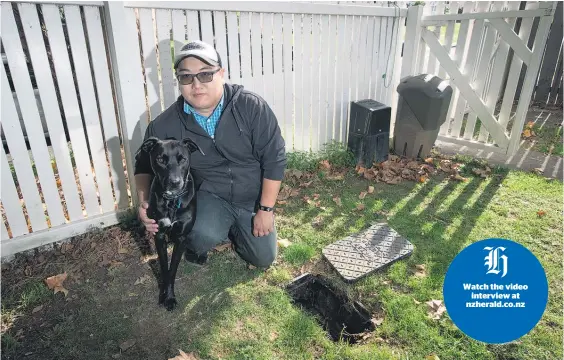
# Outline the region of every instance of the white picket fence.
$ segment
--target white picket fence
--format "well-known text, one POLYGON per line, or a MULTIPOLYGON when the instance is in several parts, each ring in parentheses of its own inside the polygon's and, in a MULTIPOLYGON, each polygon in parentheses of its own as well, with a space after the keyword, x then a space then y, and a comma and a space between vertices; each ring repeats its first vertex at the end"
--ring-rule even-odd
MULTIPOLYGON (((241 84, 265 98, 276 114, 289 150, 318 150, 330 140, 346 142, 349 105, 353 101, 370 98, 392 107, 392 134, 400 76, 428 72, 450 79, 457 91, 451 105, 450 132, 441 131, 441 137, 458 141, 456 126, 466 111, 465 100, 470 106, 470 123, 475 113, 482 118, 485 113, 495 116, 490 96, 498 92, 497 59, 507 55, 506 43, 501 42, 492 66, 472 52, 477 47, 487 56, 497 38, 489 29, 483 42, 484 23, 492 17, 503 21, 504 16, 490 16, 464 2, 462 16, 452 12, 460 4, 455 2, 450 14, 444 15, 444 3, 432 2, 426 15, 421 8, 358 2, 351 4, 299 2, 75 2, 34 1, 30 2, 3 2, 1 9, 2 42, 7 60, 2 70, 2 93, 14 92, 16 97, 3 96, 1 123, 9 155, 2 149, 1 201, 3 221, 0 245, 4 256, 86 232, 90 226, 107 226, 117 223, 119 214, 136 205, 132 155, 139 146, 148 123, 179 96, 172 68, 173 53, 188 39, 201 39, 215 45, 223 60, 228 82, 241 84), (464 76, 457 76, 437 45, 451 54, 464 76), (487 81, 467 75, 476 69, 492 74, 487 81), (446 36, 438 41, 439 27, 428 33, 425 27, 437 24, 446 28, 446 36), (467 88, 490 89, 472 97, 467 88), (38 92, 38 103, 20 99, 34 99, 38 92), (459 34, 455 40, 454 28, 459 26, 459 34)), ((550 18, 541 10, 529 10, 506 17, 525 17, 521 29, 525 33, 533 16, 540 16, 543 24, 550 18)), ((522 56, 525 50, 510 36, 508 42, 522 56)), ((536 46, 544 43, 542 24, 537 35, 536 46)), ((495 128, 486 120, 483 125, 494 135, 495 128)), ((496 20, 491 22, 505 39, 506 29, 499 30, 496 20)), ((535 71, 532 57, 524 60, 535 71)), ((525 81, 523 92, 533 85, 525 81)))

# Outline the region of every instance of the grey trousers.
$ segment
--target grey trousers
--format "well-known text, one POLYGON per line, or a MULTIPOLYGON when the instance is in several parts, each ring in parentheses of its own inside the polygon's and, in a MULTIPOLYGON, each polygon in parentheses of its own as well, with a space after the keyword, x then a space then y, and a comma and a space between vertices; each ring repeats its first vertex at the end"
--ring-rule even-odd
POLYGON ((202 255, 229 238, 234 242, 235 250, 243 260, 257 267, 266 268, 275 260, 277 253, 276 229, 268 235, 256 238, 253 234, 253 223, 254 213, 244 208, 236 207, 215 195, 204 191, 197 191, 197 212, 196 219, 193 229, 188 235, 189 240, 186 244, 187 249, 198 255, 202 255))

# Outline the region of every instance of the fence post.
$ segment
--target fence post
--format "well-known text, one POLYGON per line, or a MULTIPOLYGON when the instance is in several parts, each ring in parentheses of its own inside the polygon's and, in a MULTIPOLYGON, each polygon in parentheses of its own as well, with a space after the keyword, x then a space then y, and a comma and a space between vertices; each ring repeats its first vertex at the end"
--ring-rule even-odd
POLYGON ((549 30, 553 19, 556 2, 539 2, 539 9, 546 9, 546 15, 540 17, 539 26, 533 44, 531 61, 527 69, 526 75, 523 84, 522 91, 519 97, 519 102, 511 132, 510 139, 507 151, 507 154, 511 156, 516 152, 520 144, 521 134, 531 99, 544 51, 543 52, 547 39, 549 30))
POLYGON ((400 79, 410 75, 414 74, 418 53, 419 46, 421 39, 423 6, 412 6, 408 8, 404 47, 403 51, 402 64, 400 79))
POLYGON ((142 142, 148 120, 148 111, 146 107, 143 77, 141 67, 141 60, 137 30, 136 17, 133 9, 125 8, 123 2, 104 1, 104 13, 112 71, 115 87, 121 135, 126 159, 126 166, 133 205, 135 209, 138 202, 134 173, 134 155, 142 142))

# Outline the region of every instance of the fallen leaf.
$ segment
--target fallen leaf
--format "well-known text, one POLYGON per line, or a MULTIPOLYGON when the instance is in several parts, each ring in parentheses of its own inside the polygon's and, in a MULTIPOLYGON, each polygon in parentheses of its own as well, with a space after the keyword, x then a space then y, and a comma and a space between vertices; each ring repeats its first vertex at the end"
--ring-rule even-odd
POLYGON ((446 311, 446 307, 443 304, 442 300, 433 300, 426 302, 426 303, 428 307, 428 317, 432 319, 437 320, 441 318, 442 314, 446 311))
POLYGON ((421 304, 421 302, 420 302, 415 299, 413 299, 414 303, 417 305, 421 304))
POLYGON ((247 264, 247 269, 252 270, 256 269, 257 267, 251 264, 247 264))
POLYGON ((361 199, 361 200, 365 198, 367 194, 368 193, 364 191, 359 194, 359 199, 361 199))
POLYGON ((32 270, 31 266, 26 266, 24 270, 24 274, 27 276, 31 276, 32 274, 32 270))
POLYGON ((538 217, 542 217, 546 215, 546 212, 544 210, 541 210, 537 211, 537 213, 538 217))
POLYGON ((278 242, 278 245, 285 248, 289 247, 292 243, 287 239, 278 239, 277 244, 278 242))
POLYGON ((300 191, 299 189, 292 189, 289 196, 292 197, 298 196, 300 191))
POLYGON ((451 178, 455 180, 462 181, 467 181, 467 179, 461 176, 461 175, 457 173, 451 176, 451 178))
POLYGON ((54 294, 58 293, 59 292, 63 292, 66 298, 68 291, 62 285, 62 283, 66 280, 67 276, 67 275, 66 271, 65 273, 53 276, 45 279, 45 281, 49 289, 54 290, 54 294))
POLYGON ((125 352, 126 351, 131 348, 131 347, 135 345, 136 341, 136 340, 131 339, 121 343, 120 345, 120 349, 125 352))
POLYGON ((487 174, 486 170, 479 169, 477 168, 473 168, 472 171, 474 174, 479 176, 483 178, 487 178, 487 174))
POLYGON ((111 260, 110 263, 109 269, 118 267, 124 264, 123 263, 123 262, 118 261, 114 260, 111 260))
POLYGON ((530 129, 525 129, 523 132, 523 137, 528 138, 530 138, 532 136, 531 131, 530 129))
POLYGON ((307 188, 311 186, 313 182, 313 180, 311 181, 302 183, 301 182, 299 186, 305 188, 307 188))
POLYGON ((170 360, 198 360, 198 358, 192 352, 188 354, 179 349, 180 350, 178 350, 180 354, 173 358, 168 359, 170 360))
POLYGON ((386 181, 387 184, 395 185, 400 183, 401 182, 401 178, 402 177, 399 176, 395 177, 390 180, 386 181))
POLYGON ((534 126, 534 122, 533 121, 529 121, 526 125, 526 128, 532 128, 534 126))
POLYGON ((424 159, 425 163, 430 164, 434 164, 434 159, 432 157, 428 157, 430 158, 426 158, 425 161, 424 159))
POLYGON ((150 280, 150 276, 149 275, 145 275, 139 278, 135 281, 134 285, 143 284, 148 280, 150 280))
POLYGON ((436 354, 432 354, 427 356, 426 355, 425 360, 440 360, 440 359, 436 354))
POLYGON ((130 297, 134 297, 138 296, 138 294, 133 292, 131 292, 127 295, 130 297))
POLYGON ((428 179, 427 175, 423 175, 419 177, 418 182, 423 183, 425 183, 427 180, 428 179))
POLYGON ((278 337, 278 333, 275 331, 271 331, 270 337, 270 341, 273 341, 277 339, 278 337))
POLYGON ((324 160, 320 161, 321 168, 325 170, 330 170, 331 168, 331 166, 328 160, 324 160))
POLYGON ((356 208, 357 211, 363 211, 365 209, 365 205, 363 204, 358 204, 356 208))
POLYGON ((363 175, 365 173, 366 169, 365 167, 359 166, 357 164, 357 168, 355 169, 358 175, 363 175))
POLYGON ((333 201, 339 206, 342 206, 342 202, 340 197, 333 197, 333 201))
POLYGON ((534 168, 532 171, 538 175, 543 175, 544 171, 543 169, 539 168, 534 168))
POLYGON ((313 194, 313 198, 314 200, 318 200, 320 196, 319 194, 313 194))
POLYGON ((400 157, 396 155, 389 155, 389 161, 395 162, 399 161, 400 157))
POLYGON ((35 313, 41 311, 43 307, 43 305, 39 305, 41 306, 38 306, 34 308, 33 307, 32 313, 35 313))
POLYGON ((222 252, 231 248, 232 246, 231 242, 227 242, 229 243, 222 244, 215 247, 214 250, 217 252, 222 252))
POLYGON ((415 276, 418 277, 424 277, 427 275, 426 272, 426 268, 424 264, 420 264, 422 265, 416 265, 416 269, 414 273, 415 276))
POLYGON ((340 174, 335 174, 337 175, 332 175, 327 177, 327 179, 333 181, 337 181, 344 180, 344 175, 340 174))
POLYGON ((371 317, 371 321, 375 326, 379 326, 383 323, 384 319, 385 318, 377 318, 373 317, 372 319, 371 317))
POLYGON ((368 189, 368 193, 370 194, 374 193, 375 188, 373 187, 375 186, 369 186, 368 189))
POLYGON ((123 248, 119 248, 118 251, 119 254, 127 254, 128 252, 128 250, 127 249, 122 247, 123 248))

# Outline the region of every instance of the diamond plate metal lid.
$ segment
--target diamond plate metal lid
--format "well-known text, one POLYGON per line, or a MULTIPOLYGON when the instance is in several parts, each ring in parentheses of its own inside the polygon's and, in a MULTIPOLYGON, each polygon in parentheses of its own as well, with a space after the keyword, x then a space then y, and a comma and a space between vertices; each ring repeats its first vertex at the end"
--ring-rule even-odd
POLYGON ((365 276, 370 274, 377 270, 411 254, 413 250, 413 245, 385 223, 377 223, 361 233, 351 235, 345 238, 327 246, 322 251, 323 255, 341 276, 348 282, 354 282, 365 276))

